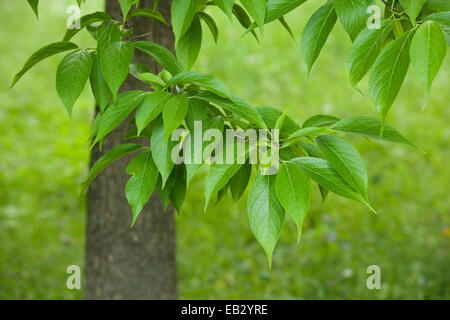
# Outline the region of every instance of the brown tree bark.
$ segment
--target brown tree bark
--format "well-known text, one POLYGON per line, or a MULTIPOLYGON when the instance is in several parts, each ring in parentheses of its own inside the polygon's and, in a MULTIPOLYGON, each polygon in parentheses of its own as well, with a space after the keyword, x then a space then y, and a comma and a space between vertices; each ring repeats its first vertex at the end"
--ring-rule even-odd
MULTIPOLYGON (((124 188, 129 177, 125 170, 131 156, 117 161, 104 171, 91 185, 88 195, 86 255, 86 285, 85 298, 90 299, 176 299, 175 229, 173 208, 164 213, 161 199, 156 191, 141 213, 133 229, 130 231, 131 211, 126 199, 124 188)), ((146 35, 139 40, 147 40, 158 43, 173 51, 174 39, 171 29, 160 22, 146 18, 133 18, 128 25, 134 28, 134 36, 146 35)), ((98 160, 101 155, 117 145, 125 142, 121 140, 130 127, 123 122, 107 139, 103 145, 103 153, 94 148, 92 152, 92 163, 98 160)), ((121 13, 118 0, 106 0, 106 11, 115 18, 120 19, 121 13)), ((136 50, 135 61, 147 64, 155 71, 159 71, 157 65, 146 55, 136 50)), ((171 0, 162 0, 157 9, 170 21, 171 0)), ((129 77, 121 90, 143 89, 142 84, 136 79, 129 77)), ((141 8, 153 8, 153 0, 141 0, 141 8)))

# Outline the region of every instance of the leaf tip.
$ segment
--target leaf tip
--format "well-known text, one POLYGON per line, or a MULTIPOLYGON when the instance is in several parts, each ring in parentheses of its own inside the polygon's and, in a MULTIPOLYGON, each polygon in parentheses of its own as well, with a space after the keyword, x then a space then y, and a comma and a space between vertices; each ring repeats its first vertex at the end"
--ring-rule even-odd
POLYGON ((414 144, 413 143, 413 147, 417 149, 420 153, 424 154, 424 155, 428 153, 425 151, 425 150, 414 144))
POLYGON ((297 245, 301 244, 300 243, 301 237, 301 232, 302 234, 301 230, 298 230, 297 239, 297 245))
POLYGON ((369 209, 371 212, 372 212, 376 215, 378 215, 377 211, 367 202, 365 204, 369 209))
POLYGON ((10 90, 14 87, 17 82, 16 77, 15 77, 11 83, 8 89, 9 90, 10 90))
POLYGON ((269 271, 273 270, 272 269, 272 255, 271 253, 267 253, 267 255, 269 266, 269 271))
POLYGON ((379 138, 383 138, 384 131, 385 127, 385 117, 383 116, 381 120, 381 125, 380 129, 379 138))
POLYGON ((429 91, 427 90, 424 104, 421 109, 421 112, 424 112, 428 105, 429 101, 429 91))
POLYGON ((354 81, 351 81, 351 86, 362 95, 364 96, 363 92, 362 91, 358 86, 358 83, 354 81))
POLYGON ((78 194, 78 200, 81 202, 86 195, 86 193, 88 188, 88 184, 86 181, 79 185, 78 194))

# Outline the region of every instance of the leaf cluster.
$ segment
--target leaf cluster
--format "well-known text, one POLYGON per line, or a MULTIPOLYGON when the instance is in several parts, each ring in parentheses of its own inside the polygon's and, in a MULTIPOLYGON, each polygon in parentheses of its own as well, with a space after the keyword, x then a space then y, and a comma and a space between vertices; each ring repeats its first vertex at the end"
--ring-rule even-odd
MULTIPOLYGON (((266 252, 270 263, 286 214, 296 223, 300 240, 303 222, 309 207, 313 184, 317 185, 324 202, 330 192, 355 201, 374 211, 369 203, 366 168, 359 153, 344 137, 349 134, 416 146, 384 121, 398 93, 411 63, 426 87, 427 95, 446 54, 450 25, 447 1, 434 0, 412 1, 391 1, 385 5, 385 16, 378 29, 367 29, 367 7, 374 3, 370 0, 331 0, 319 8, 308 21, 302 36, 301 45, 309 73, 337 21, 341 22, 353 43, 348 60, 351 84, 355 87, 370 70, 370 94, 381 110, 382 120, 361 115, 342 119, 329 115, 314 115, 300 124, 274 107, 255 107, 229 91, 223 82, 213 76, 190 70, 198 57, 202 41, 202 29, 206 25, 217 42, 218 28, 212 16, 207 13, 207 6, 217 5, 231 20, 234 16, 240 24, 259 41, 263 37, 265 24, 279 20, 293 37, 293 32, 283 17, 307 0, 241 0, 239 4, 232 0, 174 0, 171 9, 171 20, 175 37, 176 55, 160 45, 147 41, 134 41, 133 30, 127 29, 127 20, 142 16, 168 24, 158 10, 158 0, 152 10, 139 8, 139 0, 118 0, 122 9, 123 20, 117 21, 104 12, 94 12, 80 18, 80 26, 91 34, 98 45, 94 48, 80 48, 71 40, 80 30, 67 29, 61 40, 46 46, 34 53, 13 80, 12 87, 33 66, 50 56, 65 52, 56 73, 56 89, 69 115, 88 80, 98 107, 98 113, 92 127, 92 147, 100 147, 118 125, 127 120, 131 127, 124 139, 141 138, 142 143, 128 143, 119 145, 105 153, 92 168, 82 187, 83 193, 101 171, 114 161, 130 153, 135 154, 126 168, 130 178, 125 187, 126 197, 132 210, 131 226, 135 223, 141 211, 154 192, 158 192, 166 207, 170 202, 180 212, 190 182, 202 166, 210 167, 204 185, 205 209, 228 194, 237 202, 248 188, 248 216, 252 231, 266 252), (265 131, 268 137, 267 146, 272 147, 272 129, 279 132, 280 163, 276 174, 267 174, 267 166, 250 162, 251 142, 244 137, 245 161, 230 164, 212 163, 201 157, 201 162, 174 163, 172 155, 177 147, 194 140, 196 122, 202 122, 203 131, 214 128, 226 135, 226 130, 242 131, 252 129, 265 131), (153 59, 163 70, 159 73, 152 73, 147 65, 133 63, 134 54, 137 49, 153 59), (145 83, 148 90, 118 91, 130 75, 145 83), (169 137, 180 127, 185 130, 179 145, 169 137)), ((195 150, 208 151, 215 142, 201 140, 201 145, 192 144, 191 157, 197 157, 195 150)), ((38 0, 28 0, 34 11, 38 14, 38 0)))

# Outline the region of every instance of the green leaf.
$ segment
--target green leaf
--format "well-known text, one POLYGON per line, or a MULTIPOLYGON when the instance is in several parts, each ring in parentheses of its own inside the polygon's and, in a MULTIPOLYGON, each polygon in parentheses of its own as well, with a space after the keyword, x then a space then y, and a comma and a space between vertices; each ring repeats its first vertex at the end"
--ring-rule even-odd
POLYGON ((12 88, 19 80, 23 75, 35 65, 41 61, 51 56, 67 51, 76 49, 79 47, 75 44, 70 42, 57 42, 46 46, 40 49, 33 54, 26 62, 20 72, 16 74, 11 84, 10 88, 12 88))
POLYGON ((299 141, 299 139, 318 135, 323 135, 333 133, 333 130, 330 129, 325 127, 307 127, 299 130, 290 135, 283 146, 285 148, 299 141))
POLYGON ((307 68, 309 74, 323 47, 327 39, 337 20, 337 16, 332 2, 331 1, 319 8, 312 16, 307 23, 303 32, 301 41, 301 45, 307 68))
POLYGON ((189 101, 187 94, 178 94, 171 97, 164 105, 162 111, 162 115, 164 123, 165 135, 164 140, 167 140, 173 132, 173 131, 177 129, 183 121, 186 115, 188 109, 189 101))
POLYGON ((334 7, 336 11, 338 17, 344 28, 349 35, 353 42, 362 30, 366 28, 367 20, 370 15, 367 11, 368 7, 374 4, 374 0, 333 0, 334 7))
POLYGON ((385 118, 399 92, 404 80, 409 67, 410 61, 409 49, 414 32, 412 31, 408 31, 398 38, 388 44, 377 59, 371 73, 369 84, 369 91, 372 98, 380 110, 383 122, 385 118))
POLYGON ((145 138, 150 139, 151 137, 151 129, 149 128, 145 128, 138 136, 137 128, 134 126, 132 126, 127 132, 124 136, 123 139, 127 140, 141 138, 145 138))
POLYGON ((310 157, 319 158, 324 158, 323 154, 317 146, 318 145, 308 142, 300 142, 300 144, 310 157))
POLYGON ((394 128, 387 123, 384 123, 384 127, 382 135, 380 134, 383 126, 383 123, 378 119, 373 117, 365 116, 354 116, 342 120, 333 125, 331 129, 339 131, 352 133, 364 136, 375 139, 379 139, 388 141, 396 143, 401 143, 409 145, 420 150, 417 146, 408 140, 402 135, 394 128))
MULTIPOLYGON (((150 72, 145 72, 147 73, 143 73, 137 74, 137 78, 151 85, 157 85, 161 87, 165 87, 166 84, 162 78, 150 72)), ((131 70, 130 73, 131 75, 131 70)))
POLYGON ((410 51, 411 63, 413 68, 418 75, 426 90, 426 100, 428 101, 429 94, 432 84, 444 61, 447 51, 447 45, 446 38, 438 22, 431 21, 425 21, 417 31, 412 41, 410 51))
POLYGON ((258 26, 261 30, 262 32, 264 26, 266 9, 266 0, 241 0, 241 2, 246 10, 255 21, 258 26))
MULTIPOLYGON (((271 107, 264 106, 266 107, 256 107, 257 112, 259 113, 263 120, 266 124, 268 128, 273 129, 276 127, 276 123, 279 118, 282 114, 281 110, 271 107)), ((286 116, 280 131, 281 134, 289 135, 293 133, 301 128, 292 118, 287 115, 286 116)))
POLYGON ((190 157, 185 154, 186 159, 191 161, 186 161, 187 183, 188 185, 203 163, 203 156, 196 160, 196 155, 198 158, 200 154, 199 150, 201 150, 203 155, 203 150, 213 142, 203 142, 203 137, 202 133, 212 128, 217 129, 222 132, 224 128, 224 121, 222 117, 218 116, 212 116, 208 115, 208 108, 212 106, 205 101, 193 98, 195 99, 190 99, 189 109, 185 119, 187 127, 191 133, 186 138, 186 143, 190 143, 191 149, 190 157), (195 132, 194 121, 200 121, 202 126, 202 132, 195 132), (199 159, 201 163, 197 163, 199 159), (199 135, 196 138, 195 135, 199 135), (195 137, 193 140, 192 137, 195 137))
POLYGON ((272 262, 272 255, 279 238, 285 215, 284 211, 276 196, 276 188, 275 190, 276 177, 272 175, 267 175, 265 176, 258 173, 251 187, 248 198, 247 207, 249 218, 250 226, 256 238, 266 252, 270 267, 272 262))
POLYGON ((124 21, 125 21, 128 14, 131 8, 134 3, 134 0, 119 0, 119 2, 123 15, 124 21))
POLYGON ((102 27, 99 32, 97 44, 97 49, 98 55, 100 60, 106 48, 107 48, 113 43, 117 42, 121 40, 122 36, 121 32, 119 28, 116 24, 112 23, 102 27))
POLYGON ((148 66, 144 64, 140 63, 131 63, 129 69, 129 74, 136 78, 137 79, 145 81, 145 80, 140 77, 140 75, 152 72, 148 66))
POLYGON ((233 200, 236 201, 240 199, 246 188, 249 183, 250 178, 252 169, 252 166, 248 163, 245 164, 241 166, 241 167, 237 172, 232 178, 229 185, 233 200))
POLYGON ((286 21, 284 17, 281 17, 279 20, 282 25, 294 41, 296 41, 295 36, 291 28, 287 22, 286 21))
POLYGON ((93 144, 94 145, 103 138, 107 136, 111 132, 123 121, 128 117, 131 113, 144 99, 148 93, 143 91, 136 90, 134 91, 129 91, 119 94, 118 99, 112 104, 108 107, 103 115, 99 128, 97 136, 93 144))
POLYGON ((86 29, 89 33, 93 39, 97 41, 100 31, 104 26, 103 22, 102 24, 98 25, 90 25, 86 26, 86 29))
POLYGON ((96 12, 91 14, 85 15, 80 18, 80 28, 67 29, 67 30, 64 36, 63 41, 68 41, 79 32, 84 28, 94 23, 98 22, 111 21, 112 17, 108 14, 104 12, 96 12))
POLYGON ((90 82, 92 90, 98 106, 102 114, 103 113, 111 99, 112 96, 107 84, 101 72, 99 61, 96 53, 91 53, 92 61, 92 68, 90 76, 90 82))
POLYGON ((85 50, 77 50, 64 57, 58 67, 56 75, 56 86, 59 97, 66 108, 70 117, 73 106, 83 90, 91 72, 92 64, 92 59, 90 54, 85 50))
POLYGON ((350 80, 354 88, 369 70, 376 60, 383 46, 393 27, 393 20, 390 19, 381 21, 381 27, 378 29, 369 29, 367 28, 362 31, 356 39, 348 55, 348 67, 350 75, 350 80))
POLYGON ((425 6, 426 8, 437 11, 450 11, 450 2, 447 1, 449 0, 427 0, 425 6))
POLYGON ((281 204, 286 211, 292 218, 297 225, 298 235, 298 243, 300 240, 303 223, 306 214, 310 203, 310 184, 308 179, 300 168, 288 162, 283 163, 278 172, 276 180, 276 190, 277 196, 281 204))
POLYGON ((428 15, 424 20, 426 21, 430 21, 431 20, 439 23, 442 27, 444 31, 447 35, 447 37, 450 37, 450 11, 447 11, 443 12, 439 12, 428 15))
POLYGON ((175 179, 172 171, 172 175, 169 178, 165 186, 163 188, 162 185, 162 180, 160 175, 159 177, 156 186, 156 188, 163 202, 164 211, 166 211, 168 205, 170 201, 170 197, 175 183, 175 179))
POLYGON ((306 120, 302 125, 302 128, 311 127, 316 127, 329 126, 341 120, 339 118, 329 115, 314 115, 306 120))
POLYGON ((279 19, 296 8, 297 7, 306 2, 306 0, 267 0, 267 6, 265 20, 265 24, 279 19))
POLYGON ((143 148, 143 146, 136 144, 121 144, 115 147, 108 152, 104 155, 95 163, 91 169, 87 178, 81 185, 81 194, 85 194, 84 193, 89 185, 101 172, 104 169, 116 160, 130 153, 138 150, 143 148))
POLYGON ((162 111, 163 107, 168 100, 171 96, 171 94, 165 91, 160 91, 156 92, 149 93, 139 106, 136 111, 135 119, 137 128, 138 136, 150 122, 157 118, 162 111))
POLYGON ((364 199, 368 200, 367 189, 367 174, 364 162, 357 150, 350 144, 344 140, 336 137, 327 136, 317 137, 316 141, 322 153, 329 162, 342 178, 346 182, 354 189, 362 195, 364 199))
POLYGON ((217 205, 223 198, 227 196, 229 187, 229 182, 227 185, 218 192, 217 199, 215 205, 217 205))
POLYGON ((89 140, 93 139, 97 133, 98 131, 99 125, 101 121, 102 115, 101 113, 97 113, 93 122, 91 128, 89 136, 89 140))
POLYGON ((169 80, 166 85, 167 87, 171 87, 175 85, 186 84, 191 84, 196 85, 205 89, 223 98, 233 99, 229 91, 223 83, 223 82, 216 78, 212 76, 203 74, 195 71, 189 71, 187 72, 183 72, 176 75, 169 80))
POLYGON ((178 213, 180 213, 182 205, 185 199, 187 185, 186 184, 186 180, 185 167, 182 165, 177 165, 174 169, 171 177, 174 181, 170 196, 170 200, 173 205, 178 213))
POLYGON ((195 130, 194 125, 195 121, 200 121, 202 124, 204 131, 205 129, 204 123, 213 118, 211 115, 211 110, 215 108, 206 101, 198 99, 194 97, 191 97, 188 112, 185 119, 187 128, 191 133, 195 130))
POLYGON ((170 51, 165 48, 164 47, 154 43, 146 41, 140 41, 134 43, 134 47, 138 49, 151 56, 161 67, 169 72, 173 75, 175 75, 183 71, 183 68, 181 64, 170 51))
POLYGON ((171 141, 170 139, 166 141, 164 139, 165 135, 163 119, 161 117, 155 124, 152 135, 151 140, 151 145, 152 155, 156 165, 161 175, 162 179, 162 187, 163 189, 173 169, 174 165, 171 155, 172 150, 176 142, 171 141))
POLYGON ((212 35, 215 42, 217 43, 218 39, 218 28, 214 19, 209 15, 203 12, 198 12, 197 14, 206 24, 211 32, 212 35))
POLYGON ((259 43, 259 40, 257 35, 255 31, 254 32, 254 27, 256 27, 256 24, 252 24, 252 22, 246 11, 240 6, 236 3, 233 7, 232 11, 238 21, 247 31, 252 33, 258 43, 259 43))
POLYGON ((367 206, 370 210, 375 212, 368 202, 358 192, 351 188, 351 186, 346 183, 328 161, 322 159, 306 157, 296 158, 289 161, 303 170, 306 175, 327 189, 339 195, 359 202, 367 206))
POLYGON ((176 41, 182 38, 189 28, 190 27, 195 15, 198 2, 198 0, 174 0, 171 7, 171 17, 172 25, 175 36, 176 41))
POLYGON ((147 9, 138 9, 133 11, 128 15, 128 19, 134 17, 138 16, 150 18, 155 19, 165 24, 165 25, 169 25, 168 24, 164 17, 159 12, 147 9))
POLYGON ((205 206, 205 210, 206 210, 212 199, 230 180, 238 171, 242 166, 242 164, 234 163, 232 164, 214 164, 211 166, 211 170, 205 179, 205 206))
POLYGON ((115 101, 117 98, 117 94, 119 89, 128 76, 129 67, 133 59, 134 52, 133 45, 130 41, 119 41, 111 44, 105 49, 102 55, 100 55, 100 63, 102 74, 110 89, 115 101))
POLYGON ((263 129, 268 129, 265 123, 259 114, 254 107, 248 104, 240 98, 233 95, 233 101, 226 99, 220 97, 210 92, 204 91, 196 95, 195 97, 212 103, 229 111, 230 111, 254 124, 263 129))
POLYGON ((185 33, 181 39, 176 42, 176 53, 178 59, 187 70, 191 69, 193 65, 197 59, 201 46, 202 40, 202 29, 200 21, 198 17, 199 16, 195 16, 189 28, 185 33))
MULTIPOLYGON (((186 168, 186 179, 187 185, 189 185, 195 175, 200 168, 201 168, 202 164, 194 163, 187 163, 185 164, 186 168)), ((192 153, 193 153, 195 141, 193 143, 192 139, 192 135, 190 134, 184 139, 190 139, 185 141, 190 141, 191 145, 191 151, 192 159, 194 156, 192 153)), ((197 148, 201 148, 204 146, 200 146, 197 148)))
POLYGON ((423 7, 426 2, 426 0, 399 0, 400 3, 410 18, 414 25, 416 21, 416 19, 419 15, 423 7))
POLYGON ((399 37, 405 32, 404 23, 406 26, 408 30, 410 28, 405 24, 408 24, 404 21, 403 21, 395 19, 394 21, 393 30, 392 34, 393 32, 394 39, 399 37))
MULTIPOLYGON (((310 157, 323 159, 324 157, 322 153, 318 147, 314 144, 307 142, 299 142, 302 147, 310 157)), ((328 196, 329 190, 323 186, 319 184, 318 184, 321 197, 322 197, 322 203, 323 201, 324 203, 328 196)))
POLYGON ((232 17, 232 11, 235 1, 236 0, 214 0, 214 1, 219 8, 231 19, 232 17))
POLYGON ((127 182, 125 190, 127 200, 132 209, 132 220, 131 227, 133 227, 139 214, 150 198, 156 185, 159 174, 154 162, 150 151, 146 151, 138 154, 130 161, 127 167, 127 173, 133 176, 127 182))
MULTIPOLYGON (((300 142, 300 144, 310 157, 319 158, 324 158, 323 154, 322 153, 318 147, 314 144, 306 142, 300 142)), ((325 201, 329 193, 329 190, 322 186, 323 185, 318 184, 320 193, 321 194, 322 202, 326 202, 325 201)))
POLYGON ((34 12, 37 18, 39 18, 38 11, 39 0, 27 0, 30 6, 34 12))
POLYGON ((318 184, 319 190, 321 195, 322 201, 323 204, 326 200, 329 194, 329 190, 322 186, 323 185, 318 184))
POLYGON ((282 114, 281 114, 279 118, 277 120, 275 124, 275 128, 273 128, 280 131, 284 124, 286 118, 286 114, 284 113, 282 114))

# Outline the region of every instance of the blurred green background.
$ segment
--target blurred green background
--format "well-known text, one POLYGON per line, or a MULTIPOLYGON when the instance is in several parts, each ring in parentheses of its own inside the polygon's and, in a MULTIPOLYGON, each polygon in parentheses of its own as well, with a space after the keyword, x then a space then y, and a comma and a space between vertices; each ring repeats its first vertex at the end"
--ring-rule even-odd
MULTIPOLYGON (((428 107, 423 113, 424 91, 416 75, 411 70, 388 121, 427 152, 423 154, 405 146, 374 142, 359 138, 353 140, 365 159, 369 174, 369 190, 372 204, 379 212, 378 217, 354 202, 332 195, 323 205, 316 191, 306 220, 301 243, 297 246, 294 222, 288 219, 283 228, 279 244, 275 252, 273 268, 269 272, 265 254, 252 235, 248 224, 245 199, 233 205, 229 199, 204 214, 201 176, 192 183, 182 214, 177 217, 177 252, 180 298, 192 299, 431 299, 450 298, 450 199, 448 195, 450 182, 450 116, 448 83, 450 72, 450 55, 435 82, 428 107), (368 290, 366 268, 374 264, 381 266, 382 290, 368 290)), ((41 3, 39 23, 25 1, 0 1, 0 8, 0 169, 0 299, 81 299, 84 292, 66 290, 66 266, 73 264, 83 266, 85 209, 77 200, 77 187, 87 173, 89 155, 88 138, 94 103, 87 88, 77 104, 71 121, 58 99, 54 83, 55 71, 61 57, 54 57, 38 65, 12 90, 8 91, 10 81, 31 53, 45 44, 59 40, 64 32, 67 6, 75 1, 48 0, 41 3)), ((277 22, 267 25, 263 45, 258 45, 251 36, 241 37, 243 31, 236 22, 230 23, 224 15, 213 9, 212 14, 219 19, 220 40, 217 46, 205 31, 203 47, 195 69, 221 78, 231 90, 253 104, 277 106, 300 122, 313 114, 329 113, 342 117, 353 115, 378 115, 370 99, 354 90, 349 84, 345 56, 351 44, 340 25, 335 28, 308 80, 298 45, 277 22)), ((307 19, 319 3, 311 1, 286 17, 298 40, 307 19)), ((93 46, 89 36, 83 32, 75 38, 80 45, 93 46)), ((83 13, 102 8, 102 1, 89 1, 83 13)), ((361 88, 367 93, 365 81, 361 88)))

